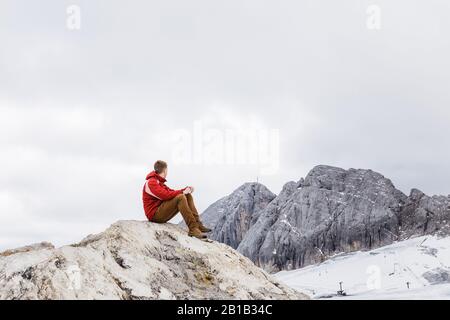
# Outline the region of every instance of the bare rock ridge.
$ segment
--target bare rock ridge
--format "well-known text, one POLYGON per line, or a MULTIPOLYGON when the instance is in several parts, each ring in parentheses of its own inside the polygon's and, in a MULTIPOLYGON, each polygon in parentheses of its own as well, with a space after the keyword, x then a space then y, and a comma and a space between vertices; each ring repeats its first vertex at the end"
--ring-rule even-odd
POLYGON ((450 196, 445 196, 439 195, 429 196, 417 189, 412 189, 410 194, 402 210, 399 215, 399 224, 400 232, 399 236, 403 239, 418 235, 435 234, 445 236, 450 235, 450 196))
POLYGON ((250 261, 227 245, 216 242, 205 242, 195 238, 188 237, 185 231, 173 224, 157 224, 140 221, 119 221, 102 233, 89 236, 77 244, 56 248, 47 243, 40 244, 0 253, 0 299, 303 299, 308 297, 280 283, 250 261))
MULTIPOLYGON (((208 215, 208 220, 213 221, 212 215, 216 221, 228 220, 230 225, 238 226, 242 224, 248 226, 246 232, 241 232, 237 250, 268 271, 276 271, 297 268, 322 261, 335 253, 371 249, 413 236, 438 233, 449 234, 450 210, 450 196, 440 196, 430 197, 413 188, 409 197, 397 190, 391 181, 382 175, 371 170, 359 169, 346 170, 335 167, 321 165, 314 167, 305 178, 297 182, 288 182, 277 196, 258 212, 252 212, 250 223, 247 217, 242 223, 239 214, 235 214, 233 208, 227 208, 226 203, 239 203, 240 193, 234 193, 220 200, 220 211, 212 206, 203 213, 208 215)), ((213 239, 227 243, 224 239, 229 239, 229 229, 218 223, 213 230, 213 239)), ((256 197, 251 193, 243 197, 246 203, 256 197)), ((233 247, 239 238, 234 238, 233 247)), ((268 202, 261 202, 262 206, 268 202)))
POLYGON ((247 234, 238 247, 238 251, 248 256, 259 265, 271 271, 295 268, 324 260, 328 256, 336 252, 344 252, 385 245, 393 241, 393 235, 397 234, 398 222, 397 215, 407 198, 394 187, 390 180, 371 170, 347 170, 325 166, 317 166, 299 183, 298 188, 290 193, 275 209, 270 205, 263 212, 260 219, 247 234))

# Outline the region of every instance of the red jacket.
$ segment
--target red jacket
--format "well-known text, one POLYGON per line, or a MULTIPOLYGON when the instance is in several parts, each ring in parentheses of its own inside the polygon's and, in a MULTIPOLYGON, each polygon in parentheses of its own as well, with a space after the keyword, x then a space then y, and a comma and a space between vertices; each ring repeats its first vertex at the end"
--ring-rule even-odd
POLYGON ((166 179, 162 177, 154 171, 152 171, 147 175, 146 180, 147 180, 143 188, 143 202, 144 210, 148 220, 152 219, 157 209, 163 201, 169 200, 173 198, 179 194, 183 193, 184 189, 176 190, 171 189, 165 185, 166 179))

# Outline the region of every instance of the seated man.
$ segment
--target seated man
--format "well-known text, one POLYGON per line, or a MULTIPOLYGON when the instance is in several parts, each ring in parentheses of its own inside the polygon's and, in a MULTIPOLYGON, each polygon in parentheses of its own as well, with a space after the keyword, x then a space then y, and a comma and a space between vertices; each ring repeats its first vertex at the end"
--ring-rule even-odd
POLYGON ((201 239, 207 237, 202 233, 212 231, 203 225, 200 219, 192 197, 193 187, 188 187, 178 190, 171 189, 165 185, 167 174, 167 163, 158 159, 154 165, 154 170, 146 176, 146 182, 143 189, 143 201, 145 213, 149 221, 160 223, 164 223, 170 220, 180 211, 185 222, 189 229, 189 236, 193 236, 201 239))

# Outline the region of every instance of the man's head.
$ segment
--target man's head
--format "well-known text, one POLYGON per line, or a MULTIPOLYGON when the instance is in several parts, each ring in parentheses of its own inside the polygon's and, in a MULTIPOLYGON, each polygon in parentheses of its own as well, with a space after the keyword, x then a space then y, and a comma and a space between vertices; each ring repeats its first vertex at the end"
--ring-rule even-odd
POLYGON ((160 175, 161 177, 166 178, 167 174, 167 164, 165 161, 159 160, 155 162, 154 167, 154 171, 160 175))

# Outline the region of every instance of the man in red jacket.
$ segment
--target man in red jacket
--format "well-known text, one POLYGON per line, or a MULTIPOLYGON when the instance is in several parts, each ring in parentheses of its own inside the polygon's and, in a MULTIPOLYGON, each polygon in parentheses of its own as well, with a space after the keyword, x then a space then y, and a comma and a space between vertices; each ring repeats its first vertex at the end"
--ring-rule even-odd
POLYGON ((171 189, 165 185, 167 174, 167 163, 158 159, 154 165, 154 170, 147 175, 145 184, 143 188, 143 203, 145 213, 149 221, 160 223, 164 223, 170 220, 180 211, 183 218, 189 229, 189 236, 193 236, 199 238, 207 238, 203 233, 212 231, 203 225, 200 219, 192 197, 193 187, 188 187, 178 190, 171 189))

